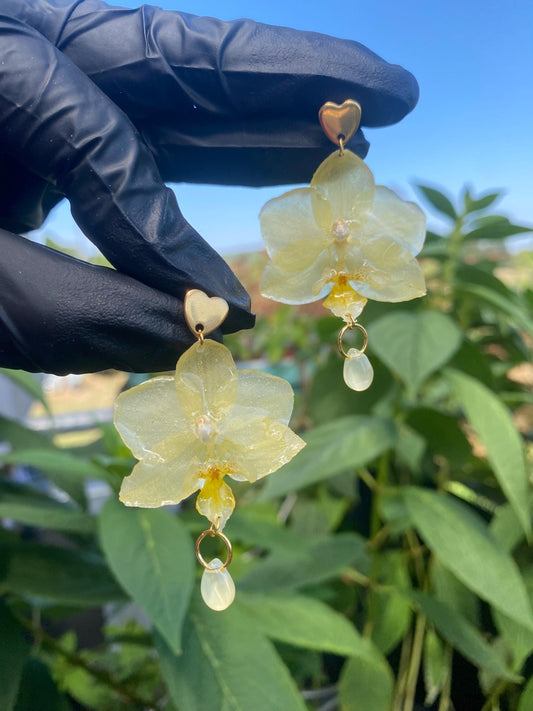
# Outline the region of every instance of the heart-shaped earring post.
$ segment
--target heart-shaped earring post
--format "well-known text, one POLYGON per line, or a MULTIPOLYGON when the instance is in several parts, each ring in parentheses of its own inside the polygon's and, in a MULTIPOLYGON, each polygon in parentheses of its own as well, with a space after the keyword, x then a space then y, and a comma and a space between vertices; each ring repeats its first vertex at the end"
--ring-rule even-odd
POLYGON ((210 297, 199 289, 193 289, 186 292, 184 303, 184 314, 187 325, 194 335, 199 335, 206 336, 220 326, 225 319, 229 311, 229 307, 226 301, 220 297, 210 297))
POLYGON ((319 120, 322 128, 327 137, 334 143, 341 146, 347 143, 357 130, 359 126, 362 112, 360 104, 354 100, 348 99, 340 105, 328 101, 319 109, 319 120))

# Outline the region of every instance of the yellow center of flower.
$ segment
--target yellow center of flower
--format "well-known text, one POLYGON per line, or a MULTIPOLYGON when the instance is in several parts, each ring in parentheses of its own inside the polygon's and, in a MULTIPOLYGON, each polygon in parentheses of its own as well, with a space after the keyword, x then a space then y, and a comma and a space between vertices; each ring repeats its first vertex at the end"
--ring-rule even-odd
POLYGON ((350 235, 350 231, 349 226, 347 221, 339 217, 333 224, 331 231, 332 236, 335 242, 342 243, 347 242, 350 235))
POLYGON ((355 320, 363 309, 367 302, 367 299, 354 290, 349 283, 349 275, 342 273, 337 273, 331 281, 334 283, 330 293, 323 303, 324 307, 330 309, 334 315, 344 318, 347 314, 355 320))

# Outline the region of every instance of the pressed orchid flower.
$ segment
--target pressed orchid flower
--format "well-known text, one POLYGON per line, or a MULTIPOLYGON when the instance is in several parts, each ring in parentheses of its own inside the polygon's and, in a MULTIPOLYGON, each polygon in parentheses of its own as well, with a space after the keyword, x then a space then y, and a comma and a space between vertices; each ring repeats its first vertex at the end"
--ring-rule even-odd
POLYGON ((264 296, 287 304, 304 304, 327 297, 323 304, 335 314, 347 320, 356 320, 369 298, 379 301, 398 302, 421 296, 425 293, 424 277, 415 257, 422 247, 425 235, 425 215, 414 203, 403 201, 391 189, 375 185, 372 173, 362 160, 346 149, 342 154, 335 152, 322 163, 313 176, 310 187, 293 190, 269 201, 260 212, 261 229, 270 260, 261 280, 261 291, 264 296))
POLYGON ((233 492, 223 478, 253 482, 275 471, 301 450, 305 443, 287 426, 294 405, 292 387, 283 379, 255 370, 237 370, 228 348, 211 340, 195 344, 179 359, 174 376, 156 377, 118 396, 115 408, 115 424, 124 441, 139 461, 129 476, 124 478, 120 492, 120 500, 126 505, 152 508, 180 502, 199 490, 196 507, 219 531, 223 528, 234 508, 233 492))

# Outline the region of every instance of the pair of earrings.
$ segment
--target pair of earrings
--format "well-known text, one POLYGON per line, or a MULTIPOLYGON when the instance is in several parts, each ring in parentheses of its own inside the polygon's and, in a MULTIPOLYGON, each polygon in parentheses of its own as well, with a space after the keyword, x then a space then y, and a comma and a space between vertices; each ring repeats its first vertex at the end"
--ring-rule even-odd
MULTIPOLYGON (((126 506, 155 507, 177 504, 197 491, 196 508, 211 524, 196 540, 196 556, 204 569, 200 590, 205 603, 214 610, 225 610, 234 599, 235 586, 227 569, 232 557, 231 543, 222 531, 235 506, 234 494, 225 479, 254 482, 282 467, 306 445, 288 426, 294 403, 293 389, 283 378, 250 369, 238 370, 227 347, 206 337, 221 325, 228 312, 227 302, 194 289, 185 294, 184 310, 186 322, 197 340, 178 360, 174 375, 156 377, 119 395, 115 407, 115 424, 125 443, 139 461, 122 483, 119 498, 126 506), (217 536, 226 548, 225 560, 205 560, 200 550, 203 539, 217 536)), ((266 203, 260 215, 262 233, 270 259, 260 284, 263 295, 284 303, 299 304, 325 299, 323 305, 345 321, 338 335, 338 349, 345 359, 344 380, 353 390, 363 390, 370 386, 374 372, 364 352, 368 341, 366 330, 357 320, 369 298, 384 301, 402 301, 425 294, 424 278, 414 256, 420 251, 425 236, 425 216, 415 204, 402 201, 390 189, 375 185, 372 174, 362 160, 344 147, 359 126, 361 107, 350 99, 339 106, 328 101, 318 114, 324 132, 339 148, 318 167, 308 188, 295 189, 266 203), (356 328, 364 335, 362 348, 343 350, 343 335, 356 328)))

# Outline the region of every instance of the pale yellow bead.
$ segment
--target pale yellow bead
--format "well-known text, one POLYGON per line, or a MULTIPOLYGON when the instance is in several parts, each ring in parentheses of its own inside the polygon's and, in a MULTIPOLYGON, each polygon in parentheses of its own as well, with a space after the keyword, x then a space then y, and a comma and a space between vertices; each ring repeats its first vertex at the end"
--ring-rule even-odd
POLYGON ((201 581, 201 595, 206 605, 213 610, 220 611, 227 609, 235 599, 235 585, 227 568, 221 569, 223 564, 218 558, 214 558, 208 565, 215 570, 204 569, 201 581))

